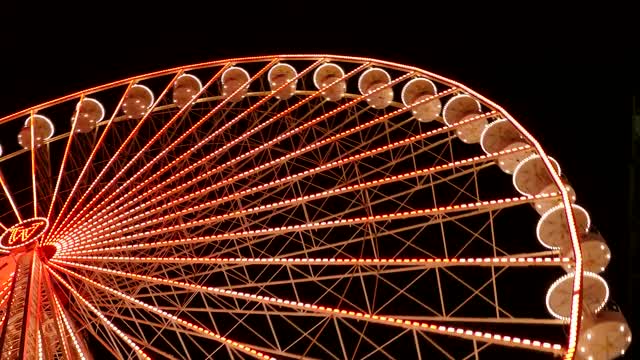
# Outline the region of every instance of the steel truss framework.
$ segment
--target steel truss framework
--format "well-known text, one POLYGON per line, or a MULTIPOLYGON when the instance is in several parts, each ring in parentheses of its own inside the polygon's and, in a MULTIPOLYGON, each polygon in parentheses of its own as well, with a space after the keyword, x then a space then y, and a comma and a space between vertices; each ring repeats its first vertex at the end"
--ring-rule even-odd
POLYGON ((2 129, 40 113, 53 119, 56 134, 38 146, 32 121, 30 149, 5 147, 0 163, 3 194, 2 229, 32 217, 46 217, 50 224, 34 250, 6 255, 17 259, 16 273, 6 278, 0 293, 3 337, 13 336, 38 346, 11 346, 32 358, 92 358, 92 351, 110 352, 115 358, 316 358, 321 359, 422 358, 474 359, 523 352, 574 356, 581 306, 581 275, 574 281, 570 322, 557 321, 545 313, 543 291, 570 261, 583 274, 578 240, 567 191, 522 197, 511 185, 511 178, 496 167, 496 159, 504 154, 532 151, 540 155, 557 185, 562 183, 540 145, 505 110, 463 85, 417 68, 370 59, 322 55, 285 55, 227 60, 176 68, 127 79, 76 93, 0 119, 2 129), (535 239, 536 216, 530 204, 544 198, 564 203, 576 261, 563 258, 555 251, 544 251, 535 239), (456 130, 467 123, 509 119, 528 143, 515 149, 489 154, 456 138, 456 130), (411 112, 416 106, 437 99, 444 103, 457 94, 469 94, 482 103, 482 113, 455 125, 417 121, 411 112), (396 90, 395 101, 382 110, 371 107, 355 86, 361 73, 371 68, 385 68, 392 80, 374 91, 396 90), (91 132, 77 132, 75 104, 89 97, 101 100, 108 114, 91 132), (220 81, 225 71, 236 65, 251 73, 248 94, 237 103, 224 96, 220 81), (140 120, 121 115, 125 97, 136 84, 145 84, 157 95, 140 120), (408 107, 397 99, 403 83, 420 76, 437 84, 436 94, 408 107), (176 80, 186 72, 199 77, 204 84, 187 107, 177 107, 170 98, 176 80), (312 73, 324 63, 340 64, 346 74, 320 89, 313 86, 312 73), (273 90, 265 76, 279 62, 296 68, 296 76, 273 90), (336 102, 325 99, 322 92, 341 81, 348 83, 345 96, 336 102), (278 92, 295 83, 298 88, 293 98, 278 100, 278 92), (10 325, 16 312, 29 319, 27 328, 10 325), (38 295, 24 299, 27 280, 29 292, 38 295))

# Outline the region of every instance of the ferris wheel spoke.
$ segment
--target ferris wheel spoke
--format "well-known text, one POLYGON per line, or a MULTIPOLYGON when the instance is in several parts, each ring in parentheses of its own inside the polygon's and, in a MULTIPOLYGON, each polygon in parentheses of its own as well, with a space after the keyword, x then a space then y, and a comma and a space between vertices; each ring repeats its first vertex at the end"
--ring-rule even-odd
MULTIPOLYGON (((84 192, 80 198, 74 205, 67 217, 70 221, 77 208, 82 206, 83 202, 106 173, 110 167, 119 156, 123 150, 132 140, 157 106, 175 82, 182 72, 178 71, 174 77, 165 88, 162 92, 145 113, 125 140, 121 142, 119 147, 113 155, 84 192)), ((105 185, 98 194, 94 196, 90 203, 86 205, 88 209, 100 196, 107 189, 112 185, 127 168, 126 165, 110 182, 105 185)), ((78 108, 76 112, 76 118, 72 126, 72 131, 69 136, 67 150, 72 138, 75 127, 75 123, 80 112, 78 108)), ((144 147, 129 163, 133 163, 141 153, 145 151, 144 147)), ((64 166, 64 161, 66 157, 66 150, 63 158, 63 162, 59 176, 62 176, 62 170, 64 166)), ((60 226, 63 227, 66 225, 66 221, 63 221, 60 226)), ((182 110, 175 116, 177 117, 184 111, 182 110)), ((150 146, 154 139, 147 144, 150 146)), ((82 103, 83 96, 80 100, 82 103)))
MULTIPOLYGON (((143 323, 150 326, 162 326, 164 329, 173 331, 191 337, 201 338, 203 335, 195 331, 188 329, 180 328, 172 326, 166 326, 132 317, 128 317, 117 313, 105 313, 108 315, 132 322, 143 323)), ((280 350, 274 347, 267 347, 256 345, 252 345, 252 348, 263 353, 267 353, 285 358, 301 358, 300 354, 295 354, 280 350)), ((216 353, 216 350, 205 349, 199 346, 197 341, 193 340, 192 342, 194 345, 199 347, 203 355, 212 355, 216 353)), ((179 311, 181 307, 161 307, 162 310, 167 311, 179 311)), ((167 353, 163 353, 159 350, 153 350, 168 358, 176 358, 172 355, 167 353)), ((243 313, 250 314, 255 314, 256 310, 247 310, 243 313)), ((256 330, 246 326, 246 330, 256 333, 256 330)), ((237 326, 242 324, 242 319, 237 318, 238 321, 237 326)), ((235 313, 242 313, 242 311, 238 311, 235 313)), ((300 314, 295 312, 292 315, 300 314)), ((304 358, 314 359, 310 357, 306 357, 304 358)), ((144 307, 139 307, 140 309, 144 309, 144 307)))
MULTIPOLYGON (((112 184, 145 152, 152 144, 156 142, 181 115, 185 114, 190 105, 200 97, 213 83, 219 79, 230 64, 226 64, 196 93, 189 103, 177 112, 144 146, 106 186, 101 189, 100 193, 93 198, 91 203, 84 208, 89 209, 112 184)), ((85 194, 89 192, 110 166, 118 157, 123 150, 131 141, 138 132, 146 119, 152 114, 153 110, 182 73, 182 70, 177 72, 175 76, 155 102, 149 111, 147 112, 114 154, 85 194)))
MULTIPOLYGON (((178 357, 151 345, 155 343, 160 343, 169 347, 173 350, 175 354, 179 354, 190 351, 181 336, 200 335, 195 332, 191 332, 186 329, 173 326, 169 323, 162 323, 159 321, 152 321, 147 319, 145 313, 146 308, 131 306, 126 309, 133 314, 129 316, 115 311, 118 309, 113 309, 113 311, 105 311, 104 314, 111 318, 116 318, 120 320, 134 332, 139 332, 142 338, 131 338, 138 344, 145 347, 145 349, 150 350, 169 359, 178 359, 178 357), (165 336, 170 331, 180 339, 176 345, 176 339, 170 339, 165 336), (134 317, 133 310, 138 310, 138 316, 134 317), (143 331, 140 326, 145 326, 143 331), (155 331, 155 334, 149 333, 155 331), (154 337, 151 339, 147 338, 154 337)), ((209 353, 196 341, 189 341, 188 346, 194 346, 198 348, 203 356, 209 353)), ((162 308, 166 311, 168 309, 162 308)))
MULTIPOLYGON (((200 125, 214 114, 220 110, 227 101, 225 98, 220 104, 210 111, 208 115, 203 118, 189 130, 181 135, 170 147, 166 148, 157 156, 151 162, 147 164, 133 176, 128 179, 127 180, 124 185, 120 186, 117 190, 111 192, 110 196, 103 200, 103 203, 107 203, 112 199, 112 195, 119 193, 118 189, 121 189, 140 176, 140 174, 148 169, 171 149, 175 146, 190 134, 200 125)), ((164 131, 162 133, 158 133, 153 137, 153 141, 147 142, 149 146, 159 138, 164 131)), ((168 128, 178 116, 177 114, 172 120, 167 123, 163 129, 168 128)), ((263 74, 267 70, 269 65, 263 69, 255 77, 263 74)), ((84 212, 80 212, 75 218, 81 217, 85 215, 84 212)), ((138 156, 127 163, 129 167, 138 156)), ((181 114, 188 108, 186 107, 177 113, 181 114)), ((223 69, 218 72, 217 76, 219 76, 223 73, 224 69, 223 69)), ((216 78, 215 77, 208 83, 213 83, 216 78)), ((104 193, 105 188, 103 188, 100 193, 104 193)), ((85 207, 85 212, 89 207, 85 207)), ((206 89, 203 88, 201 92, 202 92, 206 89)), ((144 153, 140 152, 137 155, 144 153)), ((151 113, 148 111, 147 115, 151 113)), ((276 61, 274 60, 270 64, 276 61)), ((141 123, 137 124, 141 126, 141 123)), ((112 179, 113 182, 116 179, 112 179)))
MULTIPOLYGON (((110 193, 103 203, 108 203, 118 194, 141 175, 145 171, 149 169, 154 164, 178 144, 182 142, 187 136, 193 132, 202 124, 212 116, 228 102, 230 98, 225 98, 215 108, 202 118, 187 131, 183 134, 169 146, 164 149, 160 154, 155 157, 140 170, 114 191, 110 193)), ((224 131, 232 126, 252 110, 258 106, 264 103, 277 93, 275 91, 273 94, 266 96, 253 106, 231 121, 225 124, 220 128, 172 161, 162 169, 140 183, 136 188, 142 187, 172 167, 175 163, 184 159, 194 151, 213 138, 220 135, 224 131)), ((274 64, 277 60, 273 60, 264 67, 250 79, 248 83, 256 80, 274 64)), ((302 76, 319 64, 324 60, 319 60, 303 71, 298 77, 302 76)), ((283 88, 289 84, 290 81, 280 87, 283 88)), ((129 164, 133 163, 130 160, 129 164)), ((181 112, 187 108, 185 107, 181 112)), ((236 92, 240 91, 239 88, 236 92)))
POLYGON ((108 256, 79 256, 68 255, 55 258, 54 262, 68 260, 113 263, 123 262, 128 263, 141 263, 145 264, 156 263, 181 264, 206 264, 210 265, 229 264, 256 265, 276 265, 299 266, 320 265, 343 266, 348 267, 364 265, 411 267, 439 268, 461 266, 494 266, 527 267, 532 265, 541 266, 558 266, 572 262, 569 258, 551 257, 541 257, 533 256, 523 257, 519 255, 510 256, 479 258, 453 258, 449 259, 435 258, 384 258, 368 259, 346 258, 227 258, 205 257, 200 258, 190 257, 162 257, 108 256))
MULTIPOLYGON (((133 221, 130 219, 136 219, 164 210, 170 209, 183 202, 190 200, 198 196, 202 196, 215 189, 230 182, 227 181, 222 183, 218 183, 210 187, 196 191, 196 192, 178 199, 167 204, 151 210, 137 216, 131 217, 135 212, 143 209, 150 205, 154 205, 183 188, 178 188, 164 193, 160 196, 142 204, 138 205, 135 209, 127 211, 115 217, 108 216, 102 217, 103 221, 101 221, 104 225, 114 224, 108 228, 113 228, 133 221)), ((213 205, 211 201, 204 204, 200 204, 196 203, 195 207, 190 207, 191 210, 202 209, 213 205)), ((213 201, 213 203, 223 203, 234 198, 238 199, 237 194, 231 194, 220 201, 213 201)), ((255 192, 265 187, 254 188, 248 192, 243 190, 242 194, 247 195, 255 192)), ((134 203, 140 198, 137 198, 120 208, 125 209, 129 207, 129 205, 134 203)), ((98 226, 95 228, 99 229, 105 226, 98 226)), ((196 179, 205 178, 204 176, 200 176, 196 179)))
POLYGON ((83 308, 79 308, 78 311, 73 314, 74 318, 79 322, 85 324, 81 330, 88 332, 91 335, 110 353, 117 358, 122 358, 124 357, 122 353, 119 349, 119 345, 112 332, 101 326, 102 322, 99 317, 95 316, 95 314, 89 312, 83 308))
MULTIPOLYGON (((106 317, 114 320, 119 319, 121 320, 126 317, 121 314, 110 312, 108 309, 114 309, 114 305, 121 304, 121 299, 116 297, 111 297, 109 293, 101 292, 93 297, 92 302, 95 306, 105 308, 106 310, 102 312, 106 317)), ((140 331, 140 324, 145 322, 140 318, 133 324, 126 322, 120 322, 123 326, 131 329, 134 333, 139 332, 142 338, 137 338, 130 334, 129 337, 133 342, 144 347, 144 350, 151 350, 157 355, 167 356, 167 354, 151 344, 153 340, 149 341, 145 339, 150 334, 140 331)), ((87 325, 101 322, 89 313, 80 312, 86 317, 81 321, 87 325)), ((91 333, 100 340, 103 338, 111 338, 113 343, 115 341, 111 336, 111 332, 103 335, 99 335, 92 329, 96 326, 86 326, 86 330, 91 333)), ((113 347, 109 346, 102 340, 101 344, 110 350, 116 357, 121 358, 123 355, 113 347)), ((173 348, 173 342, 166 341, 166 343, 173 348)), ((128 311, 132 311, 137 308, 129 306, 128 311)), ((158 325, 158 323, 152 323, 160 327, 168 325, 166 324, 158 325)), ((188 351, 183 346, 183 351, 188 351)), ((142 306, 138 309, 144 309, 142 306)), ((116 344, 115 348, 119 348, 116 344)), ((170 356, 166 358, 172 358, 170 356)))
MULTIPOLYGON (((536 347, 540 350, 553 352, 560 349, 560 345, 543 344, 530 341, 518 340, 512 344, 510 338, 506 340, 492 336, 488 339, 485 333, 478 334, 474 331, 457 329, 452 330, 448 327, 429 325, 416 322, 401 316, 395 316, 391 319, 385 316, 371 315, 309 304, 272 297, 240 292, 233 290, 199 286, 173 280, 168 280, 133 274, 127 274, 117 270, 111 270, 84 265, 64 263, 55 261, 58 263, 76 266, 93 271, 100 271, 148 281, 152 281, 173 286, 178 286, 197 291, 201 291, 216 295, 251 301, 256 301, 267 304, 323 314, 328 314, 353 319, 372 321, 377 323, 398 325, 402 327, 406 325, 422 331, 438 330, 433 332, 486 342, 501 339, 498 343, 502 345, 536 347)), ((521 258, 510 258, 509 263, 522 262, 521 258)), ((475 289, 471 288, 478 294, 481 289, 475 289)))
MULTIPOLYGON (((302 333, 303 329, 298 328, 291 320, 287 319, 288 314, 278 310, 279 309, 273 309, 262 314, 268 316, 270 315, 281 317, 290 324, 299 332, 302 333)), ((238 310, 234 308, 225 308, 224 312, 227 314, 231 313, 234 316, 239 313, 255 315, 257 314, 255 310, 251 311, 244 311, 238 310)), ((315 344, 323 349, 324 349, 325 353, 333 358, 336 356, 331 354, 329 350, 321 344, 315 344)), ((289 333, 283 339, 294 339, 293 334, 289 333)), ((290 315, 298 317, 303 316, 305 314, 295 313, 290 313, 290 315)), ((269 352, 276 355, 280 355, 283 353, 274 350, 274 351, 269 352)), ((289 347, 293 346, 297 342, 299 342, 301 338, 297 340, 292 342, 289 347)), ((243 319, 237 319, 238 324, 242 323, 243 319)), ((207 311, 211 311, 211 307, 209 304, 207 307, 207 311)), ((303 337, 308 337, 307 333, 311 331, 312 329, 305 333, 303 337)), ((250 331, 254 331, 254 329, 250 327, 246 328, 250 331)), ((279 331, 282 331, 281 326, 278 327, 279 331)), ((286 354, 290 357, 294 355, 291 354, 286 354)), ((314 342, 314 339, 310 338, 308 339, 314 342)), ((314 314, 309 314, 310 316, 314 316, 314 314)), ((275 337, 280 335, 274 334, 275 337)), ((300 356, 295 356, 296 359, 300 356)), ((322 323, 319 321, 318 325, 322 323)), ((330 318, 326 318, 327 320, 330 318)), ((320 319, 323 320, 324 318, 320 319)))
POLYGON ((0 185, 2 186, 4 193, 6 197, 9 201, 15 215, 19 222, 21 222, 22 218, 20 213, 13 198, 12 193, 9 191, 8 186, 5 180, 4 175, 0 170, 0 185))
MULTIPOLYGON (((264 149, 267 149, 282 140, 328 118, 339 111, 346 109, 364 99, 364 95, 323 115, 310 121, 299 127, 275 138, 248 152, 242 154, 229 162, 197 176, 193 179, 168 192, 165 192, 161 198, 165 198, 187 187, 196 182, 209 177, 223 169, 264 149)), ((248 131, 240 137, 219 149, 180 172, 149 191, 142 195, 143 197, 177 178, 182 176, 201 164, 220 154, 224 153, 228 148, 236 144, 243 139, 254 133, 254 131, 248 131)), ((292 107, 289 108, 253 130, 260 130, 262 125, 267 125, 283 116, 287 114, 310 99, 317 96, 321 93, 322 89, 292 107)), ((147 179, 140 184, 133 190, 120 199, 120 202, 129 197, 135 190, 144 186, 160 174, 167 170, 173 162, 158 173, 147 179)), ((394 80, 391 84, 381 87, 380 89, 392 85, 411 75, 410 73, 394 80)), ((224 126, 229 126, 238 119, 246 115, 252 107, 224 126)), ((225 129, 224 127, 216 131, 213 135, 225 129)), ((354 73, 364 67, 362 66, 352 72, 354 73)), ((156 198, 151 203, 157 202, 160 199, 156 198)), ((204 139, 208 141, 211 136, 204 139)), ((187 155, 191 152, 188 152, 182 155, 187 155)), ((289 153, 288 158, 293 157, 289 153)), ((295 153, 302 153, 301 150, 295 153)), ((283 162, 281 158, 278 162, 283 162)), ((250 175, 245 173, 243 176, 250 175)), ((259 168, 265 168, 264 165, 259 168)), ((310 68, 305 70, 312 70, 310 68)))
MULTIPOLYGON (((78 117, 80 113, 79 109, 76 109, 75 113, 72 120, 72 127, 70 131, 62 158, 60 168, 58 172, 56 183, 50 204, 49 209, 46 216, 48 221, 51 222, 51 217, 56 201, 61 182, 64 172, 67 161, 68 156, 70 152, 72 142, 75 136, 78 117)), ((79 100, 79 104, 81 104, 85 98, 85 94, 81 93, 79 100)))
MULTIPOLYGON (((248 286, 228 286, 219 289, 222 291, 228 291, 228 289, 236 289, 246 287, 254 288, 258 287, 263 293, 271 296, 270 290, 270 286, 277 286, 283 284, 290 284, 303 283, 312 281, 321 287, 324 294, 318 298, 323 299, 328 293, 342 299, 344 303, 359 311, 363 310, 359 306, 352 302, 341 293, 337 293, 332 289, 338 285, 338 282, 328 287, 320 281, 335 279, 343 280, 351 277, 351 273, 343 273, 337 276, 324 276, 326 277, 314 276, 310 277, 306 274, 301 272, 302 278, 289 281, 275 281, 273 278, 278 272, 273 273, 272 278, 265 282, 258 282, 254 279, 244 278, 240 275, 239 280, 243 283, 249 283, 248 286)), ((93 266, 70 263, 61 261, 56 263, 83 269, 94 272, 102 273, 115 274, 132 279, 142 279, 150 283, 161 284, 170 284, 179 286, 186 289, 199 288, 203 287, 189 284, 178 280, 174 278, 170 280, 151 276, 142 276, 93 266)), ((384 271, 372 269, 372 271, 366 274, 359 274, 360 276, 365 275, 381 275, 394 272, 395 271, 384 271)), ((402 292, 402 290, 383 277, 379 277, 382 281, 390 286, 396 291, 402 292)), ((438 313, 426 305, 422 304, 426 311, 436 314, 438 313)), ((417 303, 421 302, 408 294, 406 295, 417 303)), ((409 270, 423 270, 420 267, 409 270)), ((234 274, 225 274, 232 276, 234 274)), ((299 272, 298 268, 294 269, 299 272)), ((207 308, 211 308, 210 304, 207 308)))
MULTIPOLYGON (((56 309, 55 314, 61 321, 73 345, 75 350, 80 358, 88 358, 87 353, 81 347, 76 335, 77 330, 73 328, 70 321, 60 303, 54 292, 50 298, 52 299, 56 309)), ((60 330, 61 334, 64 334, 62 327, 60 330)), ((60 338, 66 339, 68 336, 63 336, 60 338)), ((71 353, 66 353, 69 355, 71 353)), ((71 358, 71 356, 68 357, 71 358)))
MULTIPOLYGON (((151 312, 177 324, 189 328, 198 332, 212 340, 218 341, 220 343, 258 359, 271 358, 254 350, 249 346, 226 338, 209 330, 182 319, 163 311, 152 305, 145 303, 130 296, 96 282, 90 279, 72 271, 61 267, 51 262, 51 266, 57 270, 81 280, 90 285, 108 292, 122 300, 123 300, 141 305, 151 312)), ((53 275, 61 281, 64 281, 55 271, 47 266, 53 275)), ((65 282, 63 284, 76 295, 75 290, 65 282)))
MULTIPOLYGON (((215 200, 198 205, 192 210, 202 209, 209 206, 221 204, 222 203, 233 198, 237 198, 241 195, 248 195, 258 191, 284 184, 293 180, 329 169, 343 163, 354 162, 363 156, 359 154, 354 157, 351 157, 348 162, 343 160, 332 163, 298 174, 292 175, 284 179, 278 179, 269 183, 269 184, 259 186, 248 190, 244 190, 238 193, 228 195, 219 200, 215 200)), ((129 216, 129 213, 124 214, 129 216)))
POLYGON ((445 273, 446 273, 468 289, 474 292, 467 298, 455 308, 447 313, 450 317, 459 310, 474 297, 477 296, 481 298, 488 303, 496 308, 499 312, 497 316, 501 313, 512 319, 514 316, 510 314, 506 311, 498 306, 498 304, 482 294, 481 291, 489 285, 491 285, 499 275, 507 270, 506 266, 493 275, 491 279, 487 281, 477 289, 470 285, 465 281, 451 272, 446 269, 443 269, 445 273))
MULTIPOLYGON (((205 178, 211 175, 209 171, 208 173, 201 175, 197 178, 200 179, 205 178)), ((314 122, 317 122, 324 119, 327 116, 322 116, 322 117, 315 119, 314 122)), ((263 148, 270 144, 271 143, 262 144, 264 145, 260 147, 260 148, 252 150, 252 152, 261 148, 263 148)), ((241 156, 245 157, 249 154, 251 154, 251 151, 250 153, 246 153, 241 156)), ((166 192, 164 195, 165 197, 168 196, 166 192)), ((306 125, 301 128, 303 128, 309 124, 306 124, 306 125)), ((280 140, 278 139, 273 139, 278 141, 280 140)))
POLYGON ((53 318, 56 325, 57 330, 58 335, 59 333, 59 338, 62 344, 61 349, 64 355, 67 359, 73 358, 71 349, 69 343, 69 338, 66 331, 61 318, 58 312, 58 309, 54 309, 54 316, 53 318))
POLYGON ((37 204, 38 198, 37 190, 36 159, 36 152, 37 150, 35 144, 35 124, 34 117, 35 113, 32 109, 29 123, 30 134, 31 158, 31 169, 32 187, 33 199, 32 197, 33 205, 33 209, 34 217, 38 217, 38 208, 37 204))
MULTIPOLYGON (((322 240, 319 245, 315 245, 312 249, 302 250, 280 254, 277 254, 278 257, 283 255, 292 256, 306 255, 314 251, 323 251, 330 250, 335 251, 337 255, 351 255, 339 249, 339 247, 362 241, 364 238, 353 237, 346 240, 329 242, 322 240)), ((161 244, 155 244, 155 246, 145 245, 144 246, 138 245, 119 246, 88 250, 61 252, 55 255, 56 258, 64 255, 74 255, 90 253, 109 252, 124 252, 136 251, 142 248, 156 248, 169 250, 175 247, 170 243, 169 245, 161 244)), ((218 255, 223 256, 228 253, 236 254, 239 249, 250 246, 246 242, 241 245, 235 245, 232 247, 218 250, 218 255)), ((484 209, 447 217, 448 220, 459 219, 480 214, 490 210, 484 209)), ((400 237, 395 237, 400 241, 405 243, 418 253, 424 254, 432 258, 432 254, 400 237)), ((392 235, 396 232, 417 227, 422 225, 416 225, 394 230, 385 230, 377 235, 392 235)), ((434 218, 427 222, 426 225, 434 225, 446 220, 441 217, 439 218, 434 218)), ((271 238, 258 238, 251 243, 255 244, 267 240, 271 238)), ((267 257, 272 257, 271 254, 259 251, 267 257)), ((205 242, 200 244, 206 245, 205 242)))
MULTIPOLYGON (((365 205, 352 206, 357 203, 357 198, 349 199, 345 197, 343 200, 350 201, 350 205, 346 209, 341 212, 328 214, 329 216, 322 218, 316 220, 319 221, 330 220, 335 217, 339 218, 350 213, 351 212, 358 211, 365 208, 365 205)), ((397 202, 397 210, 406 209, 405 205, 406 199, 402 202, 395 201, 396 197, 402 196, 409 193, 408 191, 395 194, 386 200, 397 202)), ((324 212, 323 208, 327 199, 325 196, 325 202, 317 206, 309 204, 308 202, 303 202, 303 206, 310 206, 315 210, 313 211, 324 212)), ((442 181, 446 181, 452 177, 447 177, 437 181, 433 181, 428 184, 419 185, 416 189, 420 189, 424 187, 433 186, 442 181)), ((357 190, 362 187, 360 183, 347 187, 347 190, 357 190)), ((259 224, 266 218, 260 218, 247 223, 246 225, 259 224)), ((260 204, 264 203, 263 199, 259 199, 251 202, 249 205, 260 204)), ((365 187, 368 187, 368 184, 372 183, 378 185, 381 183, 375 181, 369 181, 365 183, 365 187)), ((335 188, 322 193, 326 195, 325 193, 331 194, 333 190, 337 190, 340 188, 335 188)), ((369 204, 374 205, 381 201, 379 200, 373 201, 369 200, 369 204)), ((467 171, 462 171, 455 174, 454 177, 462 175, 467 171)), ((369 189, 367 189, 377 194, 377 190, 369 189)), ((344 197, 336 192, 335 196, 340 197, 344 197)), ((408 210, 414 210, 413 208, 409 207, 408 210)), ((396 180, 395 175, 392 180, 396 180)))
POLYGON ((138 356, 144 359, 151 359, 139 346, 134 343, 128 335, 123 332, 110 321, 106 317, 104 314, 83 297, 65 280, 46 264, 43 264, 50 274, 57 279, 59 283, 69 290, 77 300, 78 300, 87 308, 97 316, 103 324, 113 332, 123 341, 136 352, 138 356))
MULTIPOLYGON (((435 171, 436 170, 446 169, 452 166, 459 166, 463 164, 468 161, 465 161, 443 166, 436 167, 435 171)), ((321 171, 328 168, 334 166, 338 166, 334 163, 346 162, 344 161, 338 161, 328 165, 319 167, 314 170, 317 171, 321 171)), ((368 154, 362 153, 355 156, 350 157, 350 161, 354 161, 368 154)), ((206 206, 211 206, 213 202, 218 204, 227 199, 223 198, 220 200, 214 200, 208 203, 203 204, 206 206)), ((281 183, 281 179, 272 182, 267 185, 271 187, 277 183, 281 183)), ((526 149, 526 147, 525 147, 514 150, 515 151, 521 151, 526 149)), ((258 189, 265 188, 266 186, 262 185, 257 187, 258 189)), ((183 213, 190 211, 196 211, 192 209, 187 210, 183 210, 183 213)), ((308 175, 311 171, 297 175, 308 175)), ((251 189, 245 192, 252 192, 252 190, 258 190, 255 188, 251 189)), ((204 206, 201 205, 196 207, 196 209, 200 209, 204 206)), ((482 160, 487 158, 481 158, 478 160, 482 160)), ((296 175, 288 177, 291 178, 296 175)), ((474 161, 473 159, 470 161, 474 161)))
MULTIPOLYGON (((398 219, 407 219, 426 216, 432 217, 437 215, 479 209, 497 209, 529 203, 535 200, 547 198, 557 198, 561 196, 556 193, 550 193, 531 196, 524 196, 453 205, 443 207, 408 211, 359 217, 339 219, 287 226, 244 231, 207 236, 150 242, 142 244, 128 245, 127 248, 131 249, 136 248, 140 249, 161 246, 188 244, 210 241, 217 241, 267 235, 276 235, 307 230, 313 230, 341 226, 350 226, 372 222, 391 221, 398 219)), ((164 231, 149 231, 96 242, 88 244, 69 247, 62 246, 61 253, 76 251, 94 252, 86 249, 101 250, 97 247, 106 245, 122 243, 164 233, 164 231)))
MULTIPOLYGON (((130 338, 133 342, 147 350, 149 350, 168 359, 177 359, 179 358, 166 352, 152 345, 151 342, 129 335, 130 338)), ((112 346, 108 344, 104 341, 105 335, 101 335, 95 332, 94 326, 85 326, 82 330, 88 331, 90 333, 107 349, 116 357, 122 357, 122 354, 112 346)), ((111 319, 121 319, 128 320, 132 319, 136 321, 134 322, 158 326, 158 323, 148 322, 139 318, 136 319, 124 316, 123 315, 106 311, 103 311, 104 316, 111 319)), ((79 320, 86 324, 100 324, 100 319, 87 313, 85 318, 79 320)), ((167 341, 166 344, 172 346, 171 342, 167 341)), ((99 306, 96 302, 95 305, 99 306)))
MULTIPOLYGON (((204 224, 214 224, 218 222, 232 218, 242 217, 249 214, 268 211, 272 212, 282 208, 289 208, 298 204, 304 205, 311 201, 350 192, 354 192, 364 189, 369 189, 394 182, 431 174, 464 165, 473 165, 490 161, 505 153, 497 153, 485 156, 480 156, 452 163, 424 169, 420 169, 412 172, 388 177, 348 186, 344 186, 328 190, 318 193, 307 195, 292 199, 283 200, 276 203, 259 205, 255 207, 200 220, 196 220, 178 225, 170 226, 171 231, 175 231, 204 224)), ((195 208, 188 208, 176 213, 158 217, 150 221, 145 221, 139 224, 117 230, 117 234, 123 234, 129 232, 134 231, 173 219, 186 214, 190 214, 202 209, 197 205, 195 208)), ((101 231, 96 231, 87 235, 95 241, 109 238, 108 235, 99 235, 101 231)), ((135 222, 139 220, 134 216, 131 220, 122 222, 121 226, 131 222, 135 222)), ((260 204, 262 200, 257 200, 247 205, 260 204)), ((454 174, 454 176, 460 176, 466 173, 464 171, 454 174)), ((432 186, 440 181, 433 181, 426 186, 432 186)), ((439 180, 446 181, 447 178, 439 178, 439 180)), ((404 193, 397 193, 398 197, 404 193)), ((523 147, 523 150, 529 147, 523 147)), ((473 168, 474 171, 479 168, 473 168)))
POLYGON ((75 182, 69 194, 53 224, 48 229, 44 237, 44 242, 46 243, 49 235, 53 233, 61 220, 64 222, 70 214, 68 216, 65 212, 71 201, 81 182, 88 170, 99 148, 103 143, 106 136, 110 129, 117 114, 121 108, 126 95, 134 84, 131 80, 128 84, 126 89, 120 99, 112 115, 99 138, 97 142, 95 143, 91 152, 75 182))

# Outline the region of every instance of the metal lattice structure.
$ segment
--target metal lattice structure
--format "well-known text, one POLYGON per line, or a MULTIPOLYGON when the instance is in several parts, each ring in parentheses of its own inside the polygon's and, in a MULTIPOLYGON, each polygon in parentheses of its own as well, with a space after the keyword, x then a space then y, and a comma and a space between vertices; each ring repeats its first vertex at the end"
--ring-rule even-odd
POLYGON ((602 324, 621 324, 622 341, 612 350, 624 351, 631 338, 623 318, 605 318, 608 287, 599 275, 610 259, 604 240, 589 231, 590 220, 552 158, 548 157, 535 139, 502 108, 463 85, 420 69, 372 59, 324 55, 284 55, 234 59, 186 66, 130 78, 63 97, 0 119, 3 134, 12 134, 3 144, 0 165, 3 193, 1 299, 2 358, 104 358, 108 352, 115 358, 263 358, 365 359, 370 358, 493 358, 524 353, 570 358, 598 350, 609 358, 619 355, 587 344, 602 324))

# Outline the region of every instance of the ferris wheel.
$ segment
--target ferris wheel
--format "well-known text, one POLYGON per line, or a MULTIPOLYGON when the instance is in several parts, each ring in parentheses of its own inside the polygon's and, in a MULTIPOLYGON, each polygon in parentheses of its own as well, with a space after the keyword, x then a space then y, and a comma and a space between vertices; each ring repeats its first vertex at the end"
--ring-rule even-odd
POLYGON ((611 256, 605 239, 591 226, 591 221, 556 160, 546 154, 537 141, 502 108, 463 85, 418 68, 373 59, 328 55, 280 55, 215 61, 165 70, 110 83, 44 103, 1 119, 0 181, 2 188, 0 222, 0 359, 103 359, 107 358, 212 359, 492 359, 518 356, 611 359, 623 355, 632 340, 629 326, 620 311, 608 303, 609 287, 602 276, 611 256))

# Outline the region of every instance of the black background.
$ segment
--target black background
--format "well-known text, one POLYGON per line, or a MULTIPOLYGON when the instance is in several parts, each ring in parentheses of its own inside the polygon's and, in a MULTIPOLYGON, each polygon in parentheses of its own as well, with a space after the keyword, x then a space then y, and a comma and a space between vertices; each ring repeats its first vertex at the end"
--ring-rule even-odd
POLYGON ((606 238, 613 254, 612 261, 604 275, 611 287, 613 300, 619 304, 632 326, 628 218, 629 167, 631 151, 631 94, 638 90, 638 65, 632 66, 634 38, 631 19, 602 4, 592 10, 579 7, 559 9, 556 4, 521 5, 491 9, 456 2, 441 10, 429 2, 422 5, 399 1, 383 3, 292 2, 262 3, 238 2, 223 5, 210 1, 207 6, 190 2, 151 3, 134 7, 129 3, 89 3, 75 6, 25 4, 21 10, 14 5, 3 5, 0 28, 0 68, 3 72, 0 87, 0 117, 33 105, 86 88, 127 77, 170 67, 231 57, 283 53, 322 53, 373 57, 419 67, 463 83, 502 106, 535 136, 551 156, 557 159, 577 193, 578 203, 588 210, 595 225, 606 238))

